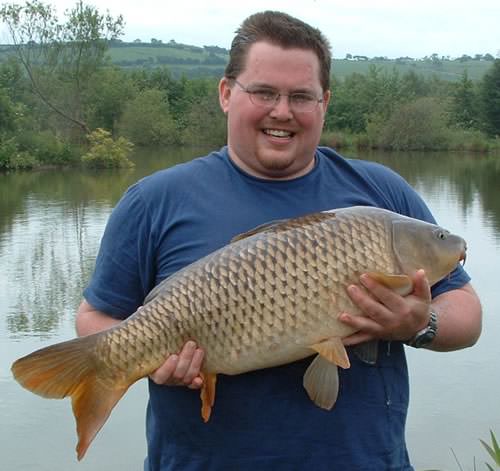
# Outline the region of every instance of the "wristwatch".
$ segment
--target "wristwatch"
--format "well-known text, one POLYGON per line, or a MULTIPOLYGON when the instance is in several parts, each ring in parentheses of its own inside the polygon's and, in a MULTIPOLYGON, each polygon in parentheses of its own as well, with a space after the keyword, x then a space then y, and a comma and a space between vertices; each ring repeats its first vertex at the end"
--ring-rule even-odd
POLYGON ((415 348, 421 348, 430 345, 436 336, 438 327, 437 322, 438 317, 435 311, 430 310, 430 313, 428 325, 424 328, 416 333, 411 339, 405 342, 408 345, 415 348))

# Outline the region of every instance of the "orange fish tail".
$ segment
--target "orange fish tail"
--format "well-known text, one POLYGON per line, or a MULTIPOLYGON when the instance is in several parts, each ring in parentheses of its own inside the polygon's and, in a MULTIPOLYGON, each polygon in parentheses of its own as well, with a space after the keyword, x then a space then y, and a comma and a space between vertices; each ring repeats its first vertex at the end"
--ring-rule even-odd
POLYGON ((34 393, 47 398, 62 398, 70 396, 78 433, 77 456, 79 461, 83 457, 90 444, 109 416, 113 408, 129 387, 115 384, 114 389, 109 389, 113 383, 99 381, 94 350, 97 340, 98 334, 72 340, 47 347, 34 352, 14 362, 11 369, 16 380, 24 387, 34 393))

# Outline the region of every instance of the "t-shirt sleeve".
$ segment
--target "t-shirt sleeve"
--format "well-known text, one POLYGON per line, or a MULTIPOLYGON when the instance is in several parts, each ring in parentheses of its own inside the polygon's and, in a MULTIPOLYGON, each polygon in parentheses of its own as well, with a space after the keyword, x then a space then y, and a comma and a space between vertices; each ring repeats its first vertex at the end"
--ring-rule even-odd
POLYGON ((83 293, 85 300, 95 308, 117 319, 124 319, 133 313, 141 304, 151 287, 155 272, 154 249, 154 244, 152 240, 150 217, 148 217, 147 209, 141 196, 140 184, 136 184, 128 189, 112 212, 105 229, 96 261, 95 269, 89 284, 83 293))

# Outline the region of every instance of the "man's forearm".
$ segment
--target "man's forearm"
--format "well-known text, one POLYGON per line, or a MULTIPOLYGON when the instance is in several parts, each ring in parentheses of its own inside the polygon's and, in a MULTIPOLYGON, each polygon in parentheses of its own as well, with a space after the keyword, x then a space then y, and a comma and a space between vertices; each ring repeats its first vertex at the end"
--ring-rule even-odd
POLYGON ((122 322, 109 316, 104 313, 93 308, 85 299, 81 304, 77 312, 75 323, 77 335, 80 336, 85 336, 105 330, 114 326, 122 322))
POLYGON ((426 348, 436 351, 449 351, 456 350, 472 346, 476 343, 481 333, 482 317, 482 312, 480 302, 474 290, 470 284, 464 285, 464 287, 441 294, 434 299, 431 306, 438 316, 438 329, 436 339, 426 348))

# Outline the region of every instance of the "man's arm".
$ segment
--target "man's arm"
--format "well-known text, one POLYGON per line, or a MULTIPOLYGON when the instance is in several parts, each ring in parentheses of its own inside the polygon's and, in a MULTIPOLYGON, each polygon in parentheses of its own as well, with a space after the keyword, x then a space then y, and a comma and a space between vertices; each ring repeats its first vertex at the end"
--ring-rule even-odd
POLYGON ((427 348, 438 351, 447 351, 456 350, 474 345, 481 334, 482 312, 479 298, 469 283, 458 289, 451 290, 432 299, 429 285, 423 270, 419 270, 414 277, 414 290, 410 295, 403 297, 378 283, 365 274, 360 277, 361 286, 353 285, 348 288, 349 295, 353 301, 363 312, 364 316, 353 316, 346 312, 340 316, 340 320, 357 329, 356 333, 344 339, 345 345, 352 345, 375 339, 407 341, 426 326, 429 320, 430 310, 434 310, 438 316, 438 329, 436 338, 427 348))
MULTIPOLYGON (((181 351, 177 354, 170 355, 162 365, 154 372, 149 376, 156 384, 171 385, 185 385, 192 389, 198 389, 202 386, 203 382, 200 371, 203 360, 204 354, 203 350, 197 347, 196 343, 192 341, 188 341, 183 347, 181 351)), ((87 301, 83 300, 78 309, 76 317, 76 331, 79 336, 83 336, 99 332, 110 328, 120 323, 121 321, 113 318, 103 312, 96 309, 90 304, 87 301)))

